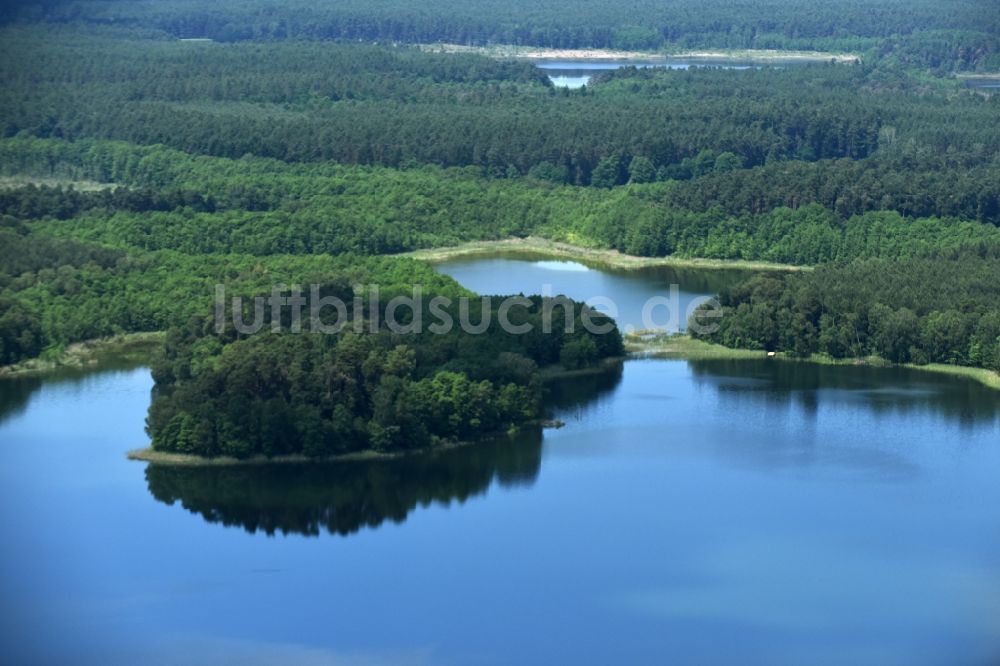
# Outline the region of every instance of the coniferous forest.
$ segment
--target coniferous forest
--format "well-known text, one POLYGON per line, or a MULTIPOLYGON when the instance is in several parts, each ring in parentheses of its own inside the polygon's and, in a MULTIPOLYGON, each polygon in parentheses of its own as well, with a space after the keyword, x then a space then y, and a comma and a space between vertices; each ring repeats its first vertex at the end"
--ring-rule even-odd
POLYGON ((938 362, 1000 370, 1000 95, 962 77, 1000 72, 1000 14, 973 0, 951 2, 847 0, 820 5, 792 0, 615 3, 568 0, 552 3, 456 1, 310 3, 72 0, 7 6, 0 18, 0 365, 59 353, 71 343, 125 333, 169 330, 148 429, 162 450, 211 455, 313 455, 413 448, 508 428, 539 416, 539 366, 578 368, 621 353, 621 339, 563 336, 526 341, 492 330, 474 344, 455 336, 408 336, 384 330, 360 336, 240 336, 208 327, 214 284, 251 298, 277 283, 379 283, 390 296, 418 283, 443 296, 465 293, 456 283, 416 261, 391 255, 472 241, 534 236, 642 256, 758 261, 803 266, 813 270, 753 278, 720 294, 726 317, 708 339, 725 345, 840 358, 877 355, 894 362, 938 362), (599 75, 579 91, 557 87, 531 62, 421 48, 433 44, 648 50, 791 49, 855 54, 859 62, 678 70, 626 67, 599 75))

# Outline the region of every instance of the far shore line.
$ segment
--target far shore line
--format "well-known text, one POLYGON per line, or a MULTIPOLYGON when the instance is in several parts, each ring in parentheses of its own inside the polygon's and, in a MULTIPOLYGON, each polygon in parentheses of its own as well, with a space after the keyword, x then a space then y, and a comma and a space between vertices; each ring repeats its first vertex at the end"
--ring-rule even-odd
MULTIPOLYGON (((694 339, 685 334, 659 335, 640 332, 626 335, 627 357, 607 360, 598 366, 575 371, 549 370, 544 380, 563 379, 606 371, 616 363, 645 358, 662 358, 688 360, 711 360, 734 359, 772 360, 773 362, 882 367, 902 367, 963 377, 977 381, 992 389, 1000 390, 1000 374, 985 369, 939 364, 920 365, 908 364, 894 364, 878 357, 836 359, 815 355, 808 358, 799 358, 779 352, 771 356, 764 350, 734 349, 694 339)), ((441 443, 432 447, 407 451, 385 452, 370 450, 313 458, 300 454, 271 457, 257 456, 246 458, 223 456, 212 458, 197 455, 158 451, 150 447, 132 450, 127 453, 128 459, 156 465, 193 467, 202 466, 245 466, 279 464, 315 464, 389 460, 410 456, 431 454, 476 444, 480 440, 441 443)), ((562 421, 538 420, 524 425, 546 428, 558 428, 563 426, 562 421)))
MULTIPOLYGON (((910 363, 896 364, 876 356, 838 359, 818 354, 803 359, 778 351, 771 356, 764 350, 731 348, 695 339, 685 334, 671 334, 641 331, 624 335, 626 356, 606 359, 596 366, 573 370, 568 370, 554 366, 540 368, 543 382, 599 374, 624 361, 653 357, 686 360, 735 359, 772 359, 777 361, 834 365, 885 367, 899 367, 969 378, 995 390, 1000 390, 1000 373, 983 368, 935 363, 920 365, 910 363)), ((160 332, 147 332, 122 335, 72 344, 58 359, 31 359, 15 365, 0 367, 0 380, 24 377, 42 377, 66 370, 75 371, 99 370, 104 362, 130 362, 139 367, 149 364, 154 352, 162 343, 165 334, 160 332)))
POLYGON ((763 350, 732 348, 695 339, 685 334, 653 334, 640 332, 625 335, 626 349, 630 359, 648 357, 671 358, 690 360, 733 359, 770 359, 775 361, 833 365, 881 367, 898 367, 968 378, 978 382, 991 389, 1000 390, 1000 373, 983 368, 933 363, 922 365, 910 363, 894 363, 878 356, 837 358, 816 354, 803 358, 790 355, 785 352, 775 352, 771 355, 763 350))
POLYGON ((446 43, 418 44, 421 50, 434 53, 472 53, 497 58, 535 60, 588 60, 597 62, 618 60, 652 62, 669 62, 675 60, 736 61, 768 63, 785 61, 854 63, 861 62, 858 54, 811 51, 766 49, 718 49, 669 52, 665 51, 636 51, 605 49, 563 49, 529 46, 507 45, 474 46, 446 43))
POLYGON ((0 367, 0 379, 20 377, 46 375, 65 370, 84 370, 97 367, 104 361, 134 361, 140 365, 148 362, 153 352, 161 346, 165 338, 165 332, 136 332, 68 344, 63 350, 46 354, 14 364, 0 367))
POLYGON ((522 238, 512 238, 490 241, 472 241, 461 245, 412 251, 398 255, 439 264, 451 260, 495 254, 515 257, 519 254, 532 258, 546 258, 571 260, 596 268, 635 269, 658 266, 720 270, 728 269, 788 272, 812 270, 807 266, 759 261, 666 257, 644 257, 625 254, 614 250, 590 248, 533 236, 522 238))

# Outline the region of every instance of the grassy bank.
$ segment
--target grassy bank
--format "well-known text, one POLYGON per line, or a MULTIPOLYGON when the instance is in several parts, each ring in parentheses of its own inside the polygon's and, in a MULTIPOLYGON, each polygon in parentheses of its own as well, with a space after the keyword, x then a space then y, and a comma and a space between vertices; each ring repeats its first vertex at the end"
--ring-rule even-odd
POLYGON ((624 254, 614 250, 588 248, 531 236, 524 238, 515 238, 493 241, 475 241, 456 246, 419 250, 400 255, 435 263, 439 263, 457 259, 497 255, 515 256, 521 254, 528 258, 542 258, 572 260, 595 268, 634 269, 656 266, 667 266, 683 268, 728 269, 771 271, 791 271, 808 270, 809 267, 758 261, 706 259, 670 257, 643 257, 624 254))
POLYGON ((625 348, 632 357, 656 357, 698 360, 703 359, 767 359, 767 353, 761 350, 735 349, 694 339, 687 335, 653 334, 638 332, 625 335, 625 348))
POLYGON ((145 332, 128 334, 71 344, 62 349, 49 350, 40 357, 23 361, 17 364, 0 367, 0 377, 12 377, 44 374, 68 368, 79 369, 95 366, 106 360, 145 362, 149 360, 153 352, 162 345, 165 335, 161 332, 145 332))
MULTIPOLYGON (((777 361, 853 366, 893 367, 897 365, 877 356, 858 358, 838 358, 817 354, 804 358, 790 356, 782 352, 776 352, 771 358, 765 351, 731 348, 694 339, 686 335, 644 335, 639 333, 625 335, 626 349, 632 357, 648 356, 697 360, 704 359, 763 359, 770 358, 777 361)), ((988 387, 1000 390, 1000 373, 982 368, 934 363, 925 365, 909 364, 899 364, 900 367, 973 379, 988 387)))
POLYGON ((911 363, 895 364, 878 356, 871 356, 860 358, 837 359, 824 355, 815 354, 807 359, 798 359, 791 357, 787 360, 793 360, 830 365, 866 365, 880 367, 903 367, 911 369, 968 378, 977 381, 986 386, 1000 391, 1000 375, 996 372, 983 368, 935 363, 920 365, 911 363))
POLYGON ((121 186, 115 183, 105 183, 87 180, 78 180, 24 176, 0 176, 0 190, 15 189, 31 185, 39 187, 70 188, 80 192, 90 192, 116 188, 121 186))
MULTIPOLYGON (((321 458, 311 458, 300 454, 270 457, 258 456, 247 458, 238 458, 226 456, 211 458, 196 455, 158 451, 148 447, 127 452, 128 459, 161 465, 182 466, 222 466, 276 464, 290 464, 384 460, 396 458, 415 453, 426 453, 427 449, 413 452, 385 453, 374 451, 362 451, 321 458)), ((450 444, 430 450, 442 450, 459 446, 450 444)))
POLYGON ((979 382, 993 389, 1000 390, 1000 373, 982 368, 978 368, 963 366, 958 366, 934 363, 936 364, 919 365, 907 364, 905 367, 931 372, 935 372, 940 373, 969 378, 979 382))

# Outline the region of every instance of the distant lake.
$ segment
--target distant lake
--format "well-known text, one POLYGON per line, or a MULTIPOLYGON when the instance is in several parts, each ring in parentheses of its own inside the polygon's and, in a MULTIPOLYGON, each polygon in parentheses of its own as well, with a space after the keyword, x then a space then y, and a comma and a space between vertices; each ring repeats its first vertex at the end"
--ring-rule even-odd
POLYGON ((439 264, 437 270, 452 277, 464 286, 480 294, 541 294, 548 290, 554 295, 564 295, 580 301, 595 299, 595 309, 613 315, 622 330, 633 331, 651 327, 669 332, 686 331, 688 312, 727 286, 737 283, 750 274, 744 270, 709 270, 663 266, 628 269, 593 269, 578 262, 540 258, 521 253, 503 253, 485 258, 462 258, 439 264), (643 311, 647 306, 649 316, 646 322, 654 326, 644 326, 643 311), (673 296, 672 285, 676 292, 676 305, 670 304, 673 296))
MULTIPOLYGON (((607 373, 549 384, 546 408, 565 428, 523 433, 421 457, 332 465, 166 468, 128 461, 124 452, 148 443, 142 428, 153 382, 147 369, 126 366, 38 379, 0 380, 0 526, 6 542, 0 558, 0 634, 7 663, 61 663, 662 664, 989 664, 1000 654, 1000 394, 968 380, 918 371, 766 361, 645 360, 628 361, 607 373)), ((483 291, 508 293, 531 278, 531 262, 519 262, 483 291)), ((561 284, 583 289, 589 269, 554 270, 561 284)), ((706 271, 705 286, 720 279, 706 271)))
MULTIPOLYGON (((629 66, 640 68, 688 69, 692 67, 716 67, 730 69, 748 69, 762 66, 762 64, 745 61, 712 59, 673 59, 669 60, 563 60, 541 60, 535 61, 536 66, 545 71, 555 86, 576 89, 588 84, 592 77, 603 72, 629 66)), ((778 61, 773 66, 787 66, 804 63, 800 61, 778 61)))

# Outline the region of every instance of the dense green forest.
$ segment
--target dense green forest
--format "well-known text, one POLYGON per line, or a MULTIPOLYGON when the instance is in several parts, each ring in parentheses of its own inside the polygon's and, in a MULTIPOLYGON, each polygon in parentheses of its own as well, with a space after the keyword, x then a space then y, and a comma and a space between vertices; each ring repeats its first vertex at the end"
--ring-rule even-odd
POLYGON ((529 342, 493 330, 481 340, 410 338, 384 330, 359 336, 279 335, 228 338, 204 328, 216 283, 235 295, 259 295, 276 283, 379 283, 385 299, 420 284, 430 293, 457 296, 466 292, 422 263, 386 255, 465 242, 532 235, 639 255, 753 260, 819 266, 809 273, 756 278, 721 295, 727 317, 710 339, 724 344, 841 357, 877 354, 894 361, 941 362, 997 368, 1000 301, 1000 95, 967 86, 955 73, 999 71, 997 14, 987 3, 853 0, 818 6, 794 0, 766 0, 613 4, 574 0, 546 4, 463 2, 226 2, 80 0, 7 6, 0 19, 0 364, 61 352, 69 343, 121 333, 171 330, 149 429, 161 450, 240 455, 403 449, 513 426, 538 414, 537 366, 560 362, 571 368, 619 351, 615 344, 576 338, 529 342), (557 88, 530 62, 421 50, 417 42, 680 50, 692 48, 787 48, 854 52, 861 63, 675 70, 627 67, 597 76, 579 91, 557 88), (319 401, 316 395, 334 370, 357 380, 351 390, 319 401), (515 378, 494 363, 499 353, 520 369, 515 378))
POLYGON ((423 284, 428 291, 454 295, 465 293, 460 287, 425 264, 409 260, 375 257, 312 255, 191 254, 168 250, 153 252, 122 252, 70 241, 55 240, 6 228, 0 229, 0 283, 3 289, 0 301, 0 358, 5 365, 36 356, 46 349, 55 355, 68 343, 125 333, 162 330, 207 310, 212 304, 215 284, 224 284, 232 295, 248 295, 267 289, 273 284, 310 284, 325 274, 347 271, 360 284, 379 284, 384 295, 410 294, 412 284, 423 284))
POLYGON ((521 0, 499 3, 482 0, 380 1, 340 0, 336 2, 252 0, 226 0, 208 5, 194 0, 68 0, 42 0, 29 4, 4 6, 7 20, 38 20, 124 26, 182 38, 212 39, 221 41, 326 40, 334 39, 401 42, 501 43, 566 48, 607 47, 626 49, 688 48, 879 49, 880 55, 927 66, 965 67, 987 64, 995 69, 1000 21, 989 0, 836 0, 818 5, 807 0, 673 0, 669 2, 638 0, 626 4, 589 0, 561 0, 542 4, 521 0))
POLYGON ((85 192, 50 186, 28 186, 0 193, 0 209, 36 234, 126 249, 177 250, 189 253, 305 254, 353 252, 367 254, 390 253, 472 240, 536 234, 643 255, 754 259, 803 264, 860 257, 908 257, 972 252, 997 257, 998 183, 986 174, 958 179, 951 170, 920 172, 864 169, 859 161, 784 165, 710 174, 692 180, 628 185, 620 188, 577 188, 531 178, 491 180, 468 170, 427 166, 405 170, 346 166, 327 163, 302 165, 249 157, 236 160, 193 156, 174 150, 112 142, 44 140, 19 138, 0 142, 0 161, 11 174, 30 174, 35 177, 111 181, 130 186, 85 192))
POLYGON ((896 363, 939 363, 980 366, 1000 372, 1000 291, 997 287, 998 263, 967 257, 957 261, 927 260, 894 261, 876 260, 821 266, 813 271, 782 276, 757 277, 719 295, 725 310, 717 331, 702 337, 731 346, 788 351, 803 357, 819 352, 838 359, 876 355, 896 363))
MULTIPOLYGON (((992 209, 974 196, 956 197, 959 188, 941 191, 941 206, 953 206, 948 217, 905 216, 906 206, 887 204, 884 208, 856 181, 850 186, 874 208, 837 206, 849 196, 807 170, 795 201, 793 179, 782 182, 766 168, 740 171, 743 183, 716 174, 681 183, 636 184, 612 189, 572 187, 533 179, 497 180, 460 170, 425 167, 403 170, 323 164, 298 165, 260 158, 229 159, 192 156, 175 150, 118 143, 17 138, 0 142, 0 161, 8 172, 58 178, 109 180, 130 185, 83 191, 62 187, 28 185, 0 192, 0 285, 3 289, 3 361, 10 363, 74 341, 131 331, 161 330, 209 303, 214 283, 261 289, 272 279, 291 283, 342 266, 357 265, 360 276, 399 285, 418 281, 435 289, 443 279, 428 268, 358 257, 477 240, 536 234, 596 247, 610 247, 640 255, 751 259, 802 264, 861 258, 1000 257, 1000 230, 993 224, 962 220, 993 219, 992 209), (776 197, 762 212, 752 212, 743 201, 754 194, 776 197), (737 183, 732 196, 711 199, 696 188, 719 192, 720 183, 737 183), (807 205, 809 188, 818 184, 829 191, 807 205)), ((900 191, 912 185, 902 173, 895 178, 900 191)), ((872 179, 884 188, 892 181, 872 179)))
POLYGON ((406 46, 285 42, 217 44, 141 39, 121 30, 10 26, 0 41, 0 73, 6 93, 0 103, 0 133, 77 140, 84 138, 116 139, 139 144, 163 144, 189 153, 238 158, 248 154, 295 162, 324 161, 402 167, 428 163, 443 166, 475 166, 485 176, 501 178, 529 175, 568 184, 612 186, 630 181, 677 180, 789 160, 870 159, 886 170, 907 159, 926 172, 959 153, 958 172, 993 166, 1000 144, 995 124, 998 100, 967 91, 956 82, 917 77, 900 68, 838 65, 735 70, 713 69, 686 71, 629 68, 605 76, 578 93, 555 89, 531 63, 500 62, 478 55, 422 53, 406 46))
MULTIPOLYGON (((393 451, 421 448, 515 427, 541 414, 540 366, 559 364, 573 370, 623 353, 622 338, 609 318, 595 314, 592 319, 597 328, 584 326, 582 305, 565 299, 556 305, 537 296, 509 313, 511 325, 529 328, 525 334, 511 334, 504 329, 498 311, 501 302, 472 299, 465 320, 485 329, 477 334, 457 324, 442 332, 431 325, 411 333, 392 332, 384 326, 371 333, 371 307, 385 311, 386 301, 371 301, 366 293, 364 334, 356 334, 351 324, 338 336, 310 330, 296 333, 287 326, 276 332, 242 335, 229 320, 221 331, 213 318, 192 318, 187 325, 170 328, 163 355, 152 367, 157 389, 147 423, 155 450, 210 456, 234 456, 303 454, 318 457, 366 450, 393 451)), ((324 292, 349 304, 356 297, 347 280, 335 278, 326 282, 324 292)), ((445 309, 453 322, 463 321, 459 305, 454 302, 445 309)), ((389 313, 376 317, 384 323, 389 313)))

